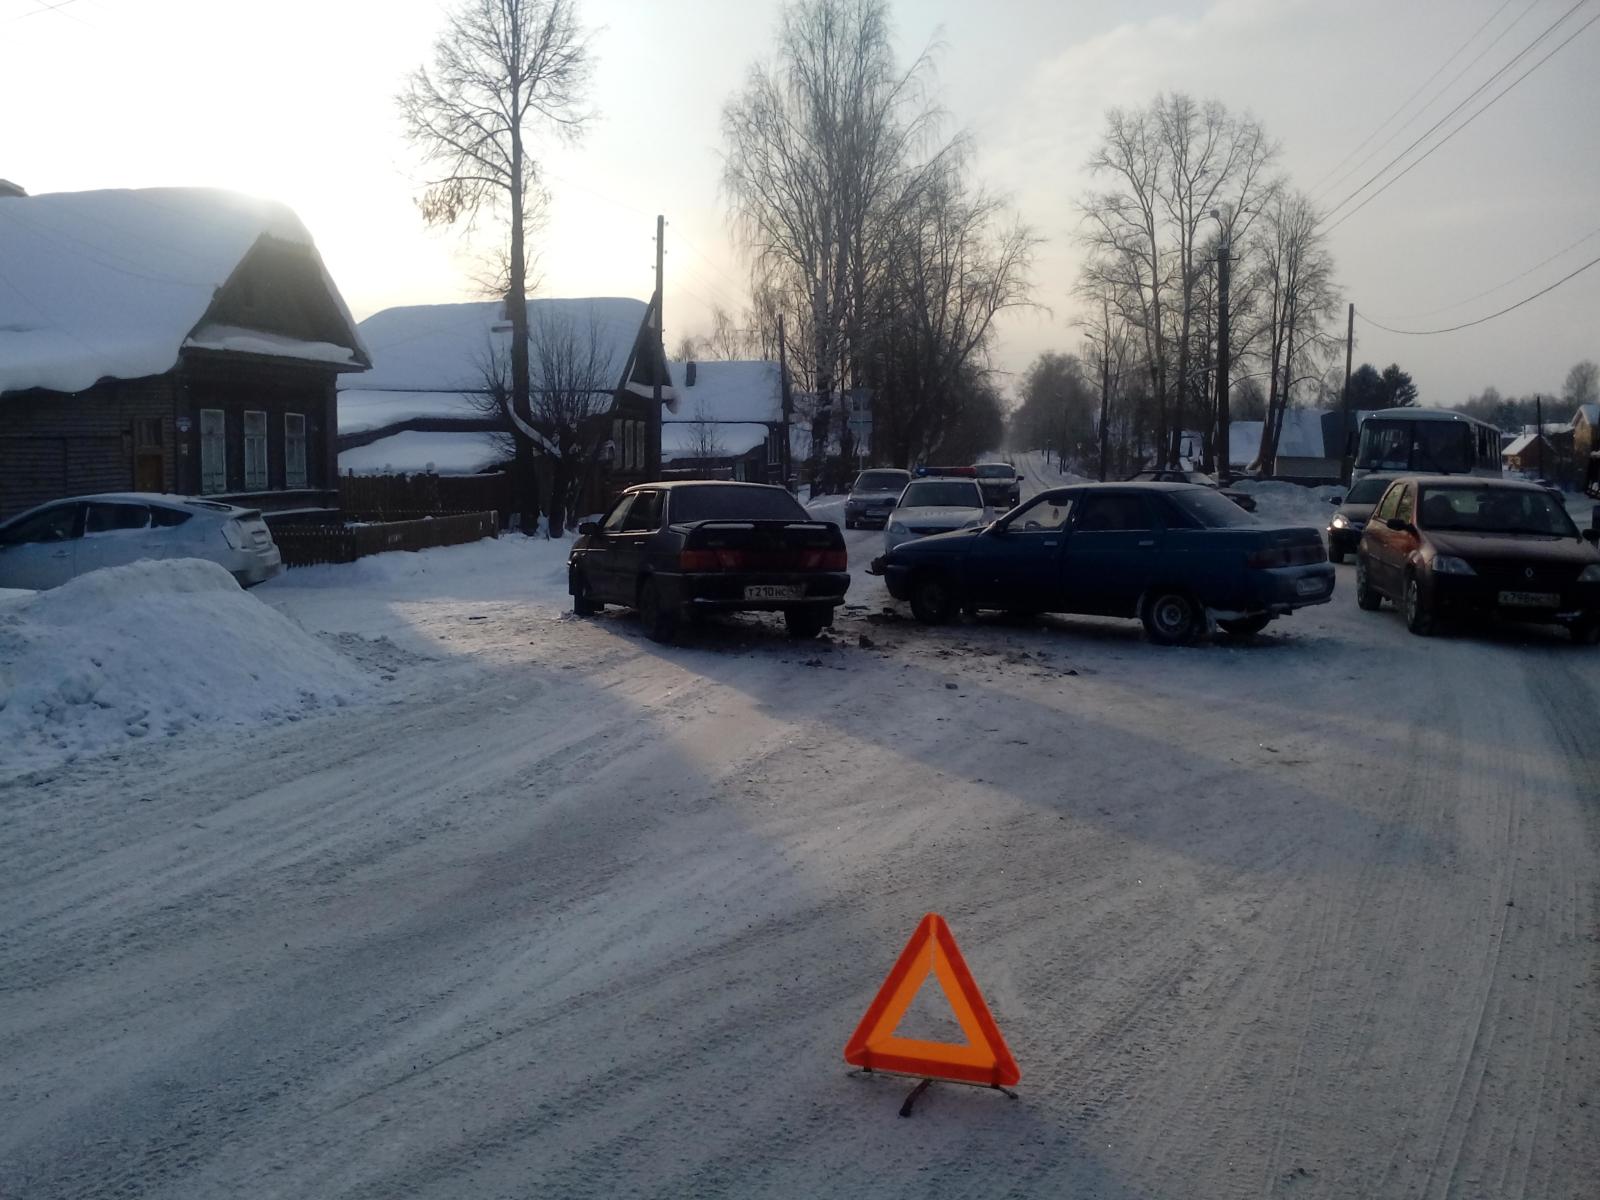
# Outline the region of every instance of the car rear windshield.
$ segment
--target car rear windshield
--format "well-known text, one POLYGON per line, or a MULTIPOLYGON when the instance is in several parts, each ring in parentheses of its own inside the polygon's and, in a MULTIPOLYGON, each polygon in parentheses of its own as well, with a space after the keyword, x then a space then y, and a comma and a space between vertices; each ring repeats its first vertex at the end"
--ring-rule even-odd
POLYGON ((986 464, 976 466, 976 473, 979 478, 988 479, 1012 479, 1015 475, 1014 468, 1005 464, 986 464))
POLYGON ((1389 477, 1377 476, 1369 476, 1353 483, 1346 495, 1344 503, 1355 504, 1375 505, 1391 481, 1389 477))
POLYGON ((762 486, 720 485, 714 486, 677 488, 673 490, 669 503, 670 521, 675 522, 692 522, 708 520, 810 520, 810 516, 794 498, 782 489, 762 486))
POLYGON ((972 482, 948 481, 918 481, 909 485, 901 498, 900 508, 931 507, 964 507, 983 508, 983 500, 976 484, 972 482))
POLYGON ((1260 524, 1256 518, 1216 491, 1196 487, 1177 490, 1168 493, 1167 499, 1180 510, 1182 514, 1203 527, 1220 528, 1260 524))
POLYGON ((897 471, 866 471, 857 477, 852 490, 860 492, 898 490, 904 487, 909 479, 909 473, 897 471))
POLYGON ((1419 525, 1428 530, 1578 537, 1578 530, 1560 503, 1543 490, 1476 487, 1468 485, 1427 485, 1422 488, 1419 525))

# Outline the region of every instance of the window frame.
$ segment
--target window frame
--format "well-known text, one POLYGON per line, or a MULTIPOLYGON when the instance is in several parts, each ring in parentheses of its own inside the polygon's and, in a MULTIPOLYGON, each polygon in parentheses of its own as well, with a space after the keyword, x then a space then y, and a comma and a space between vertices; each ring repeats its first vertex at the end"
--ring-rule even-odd
POLYGON ((1095 534, 1122 533, 1144 533, 1155 532, 1164 527, 1158 523, 1158 514, 1144 496, 1136 492, 1109 492, 1105 493, 1090 493, 1082 497, 1072 523, 1072 528, 1075 533, 1095 534), (1120 526, 1104 529, 1082 529, 1084 515, 1091 511, 1095 503, 1101 501, 1132 501, 1142 512, 1146 524, 1138 527, 1120 526))
POLYGON ((129 531, 148 531, 152 524, 150 505, 126 501, 86 501, 84 514, 82 536, 86 538, 102 534, 129 531), (138 525, 118 525, 98 530, 90 529, 98 509, 139 510, 143 515, 143 522, 138 525))
POLYGON ((664 504, 664 492, 658 488, 633 493, 633 502, 629 508, 628 514, 617 532, 625 534, 653 534, 661 528, 664 504), (636 513, 643 518, 647 509, 653 509, 653 520, 647 525, 634 523, 636 513))
POLYGON ((284 423, 284 488, 289 489, 304 489, 309 487, 308 458, 308 425, 306 414, 286 411, 283 415, 284 423), (297 436, 291 434, 290 422, 294 420, 299 420, 300 428, 297 436), (298 465, 296 461, 295 448, 298 448, 298 465))
POLYGON ((198 414, 200 489, 202 495, 222 494, 228 491, 227 459, 226 410, 218 408, 201 408, 198 414), (215 417, 216 428, 214 444, 207 430, 208 417, 215 417), (208 445, 213 445, 215 453, 215 462, 208 465, 208 445))
POLYGON ((242 414, 243 482, 244 492, 264 491, 270 489, 270 468, 268 422, 268 413, 264 410, 244 410, 242 414), (259 437, 260 458, 259 473, 253 470, 251 448, 259 437), (250 432, 251 418, 259 418, 260 429, 259 436, 250 432))

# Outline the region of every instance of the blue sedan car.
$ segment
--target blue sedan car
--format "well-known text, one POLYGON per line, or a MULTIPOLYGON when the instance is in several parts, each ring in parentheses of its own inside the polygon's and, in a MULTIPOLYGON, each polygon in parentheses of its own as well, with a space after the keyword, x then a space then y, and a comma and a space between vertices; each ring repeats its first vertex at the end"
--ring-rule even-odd
POLYGON ((997 610, 1022 613, 1075 613, 1140 618, 1153 642, 1178 645, 1196 640, 1212 618, 1225 633, 1246 636, 1260 631, 1275 617, 1331 599, 1336 575, 1315 528, 1265 524, 1211 489, 1186 484, 1124 483, 1064 487, 1043 493, 985 528, 929 537, 898 546, 878 562, 892 596, 909 602, 918 621, 940 624, 960 611, 997 610))

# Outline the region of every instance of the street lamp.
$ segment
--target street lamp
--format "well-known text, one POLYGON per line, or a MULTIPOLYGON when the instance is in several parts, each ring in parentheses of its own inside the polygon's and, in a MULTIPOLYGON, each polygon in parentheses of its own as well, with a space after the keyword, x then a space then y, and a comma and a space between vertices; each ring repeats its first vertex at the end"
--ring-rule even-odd
POLYGON ((1229 230, 1219 209, 1212 209, 1209 214, 1219 223, 1220 238, 1217 255, 1218 273, 1217 395, 1216 400, 1218 451, 1219 455, 1218 480, 1226 485, 1230 478, 1229 407, 1229 293, 1230 253, 1229 230))

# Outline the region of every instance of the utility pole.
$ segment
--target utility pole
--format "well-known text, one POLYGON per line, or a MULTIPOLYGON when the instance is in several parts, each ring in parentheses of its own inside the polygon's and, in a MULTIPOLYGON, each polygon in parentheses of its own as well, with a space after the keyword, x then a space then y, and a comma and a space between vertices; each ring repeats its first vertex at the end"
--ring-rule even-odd
POLYGON ((1217 387, 1216 400, 1217 422, 1218 478, 1225 486, 1230 480, 1231 458, 1230 446, 1229 377, 1230 334, 1229 325, 1229 293, 1231 248, 1227 231, 1225 227, 1218 249, 1218 297, 1219 303, 1217 353, 1217 387))
POLYGON ((1536 423, 1535 444, 1537 452, 1538 474, 1541 479, 1547 479, 1544 449, 1544 442, 1542 412, 1542 397, 1536 394, 1536 423))
POLYGON ((648 422, 646 466, 649 480, 661 479, 662 403, 662 374, 665 370, 663 303, 664 297, 664 216, 658 214, 656 221, 655 250, 655 291, 654 298, 656 363, 653 372, 654 381, 652 389, 653 403, 648 422))
POLYGON ((1342 439, 1341 466, 1341 482, 1348 488, 1353 468, 1353 460, 1350 450, 1351 437, 1350 384, 1353 343, 1353 327, 1355 308, 1352 301, 1348 308, 1346 352, 1346 358, 1342 397, 1341 435, 1342 439))
POLYGON ((1101 378, 1101 391, 1099 441, 1099 466, 1098 477, 1101 482, 1105 482, 1107 475, 1110 376, 1109 357, 1109 342, 1110 338, 1109 305, 1108 299, 1103 299, 1102 357, 1101 378))
POLYGON ((777 328, 780 364, 781 424, 783 443, 779 454, 780 469, 782 473, 781 483, 787 489, 794 490, 791 478, 792 424, 792 396, 786 359, 785 315, 779 312, 777 328))

